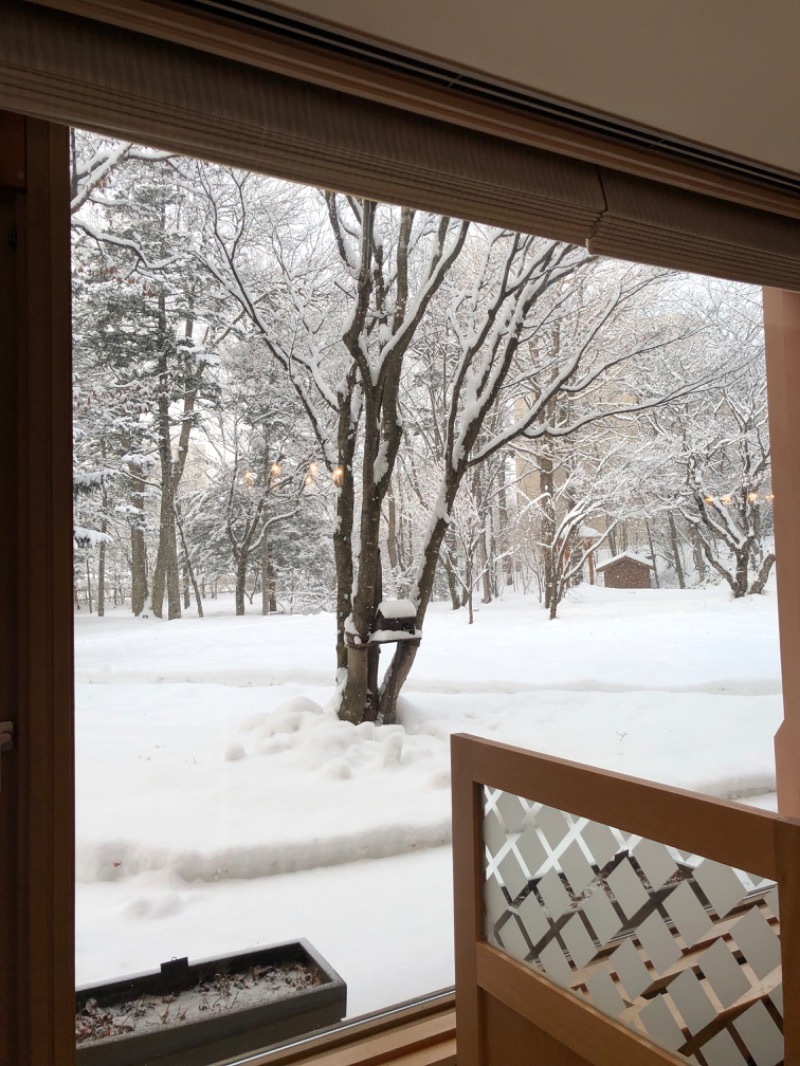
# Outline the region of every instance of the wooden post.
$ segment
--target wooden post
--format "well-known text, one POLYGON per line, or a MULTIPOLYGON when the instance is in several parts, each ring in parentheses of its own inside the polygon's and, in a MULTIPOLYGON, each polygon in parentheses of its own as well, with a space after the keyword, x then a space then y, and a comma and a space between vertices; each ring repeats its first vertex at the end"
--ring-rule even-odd
POLYGON ((68 129, 0 112, 0 331, 3 341, 2 386, 0 390, 0 495, 8 511, 0 527, 0 602, 6 617, 0 640, 0 697, 15 727, 14 750, 3 755, 0 834, 0 1062, 38 1066, 67 1066, 74 1062, 74 835, 72 671, 72 553, 69 192, 68 129))
POLYGON ((485 1061, 482 1045, 482 1002, 477 980, 476 946, 481 937, 482 911, 480 886, 482 881, 482 805, 481 790, 473 781, 470 739, 453 734, 451 741, 453 832, 453 860, 455 920, 456 1033, 457 1059, 459 1066, 481 1066, 485 1061))
POLYGON ((764 292, 764 312, 774 515, 784 719, 775 739, 776 768, 779 811, 786 816, 800 817, 800 293, 766 288, 764 292))

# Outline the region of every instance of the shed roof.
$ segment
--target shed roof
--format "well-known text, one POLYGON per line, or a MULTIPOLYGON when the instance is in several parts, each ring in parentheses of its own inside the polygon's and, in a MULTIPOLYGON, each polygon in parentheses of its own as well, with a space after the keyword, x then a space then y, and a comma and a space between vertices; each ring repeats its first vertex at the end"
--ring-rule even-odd
POLYGON ((630 551, 626 551, 617 555, 598 564, 596 568, 598 572, 602 571, 613 564, 626 560, 632 561, 654 570, 655 568, 651 560, 630 551))

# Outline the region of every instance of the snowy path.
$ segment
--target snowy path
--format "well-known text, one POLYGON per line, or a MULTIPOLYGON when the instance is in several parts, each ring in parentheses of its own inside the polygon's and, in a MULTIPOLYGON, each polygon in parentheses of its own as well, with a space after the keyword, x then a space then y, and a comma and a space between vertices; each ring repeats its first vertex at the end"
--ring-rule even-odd
POLYGON ((231 601, 208 605, 226 613, 168 623, 112 612, 104 619, 76 618, 77 756, 78 979, 80 983, 155 966, 174 955, 203 956, 299 936, 312 940, 350 984, 350 1013, 360 1013, 449 984, 452 974, 448 740, 451 732, 465 731, 716 795, 761 796, 774 788, 772 738, 782 715, 774 596, 732 603, 723 590, 630 593, 580 588, 552 624, 531 598, 513 597, 479 611, 474 627, 439 604, 430 612, 423 645, 401 705, 402 727, 348 726, 323 711, 331 696, 333 616, 231 618, 231 601))

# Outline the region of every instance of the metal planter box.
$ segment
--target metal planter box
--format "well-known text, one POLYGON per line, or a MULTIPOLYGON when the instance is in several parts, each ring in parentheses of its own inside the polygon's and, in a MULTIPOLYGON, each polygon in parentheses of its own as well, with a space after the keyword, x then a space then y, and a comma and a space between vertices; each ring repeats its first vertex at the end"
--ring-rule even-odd
POLYGON ((205 981, 242 975, 256 967, 281 967, 298 963, 312 970, 320 982, 306 989, 292 990, 280 998, 274 997, 260 1005, 212 1011, 203 1019, 171 1022, 156 1029, 109 1036, 77 1047, 77 1066, 203 1066, 252 1051, 340 1021, 346 1012, 346 983, 306 940, 296 940, 232 956, 205 959, 189 965, 186 958, 162 964, 161 970, 133 976, 100 985, 77 989, 76 1014, 92 999, 101 1007, 112 1007, 146 998, 170 997, 196 988, 205 981))

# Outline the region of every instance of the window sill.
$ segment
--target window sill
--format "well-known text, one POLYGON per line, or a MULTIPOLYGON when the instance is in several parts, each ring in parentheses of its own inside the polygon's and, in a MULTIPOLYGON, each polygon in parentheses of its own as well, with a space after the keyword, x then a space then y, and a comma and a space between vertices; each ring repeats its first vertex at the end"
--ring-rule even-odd
POLYGON ((396 1064, 400 1066, 455 1066, 455 997, 452 991, 419 1003, 349 1025, 339 1026, 293 1044, 226 1061, 218 1066, 335 1066, 376 1066, 380 1064, 396 1064))

